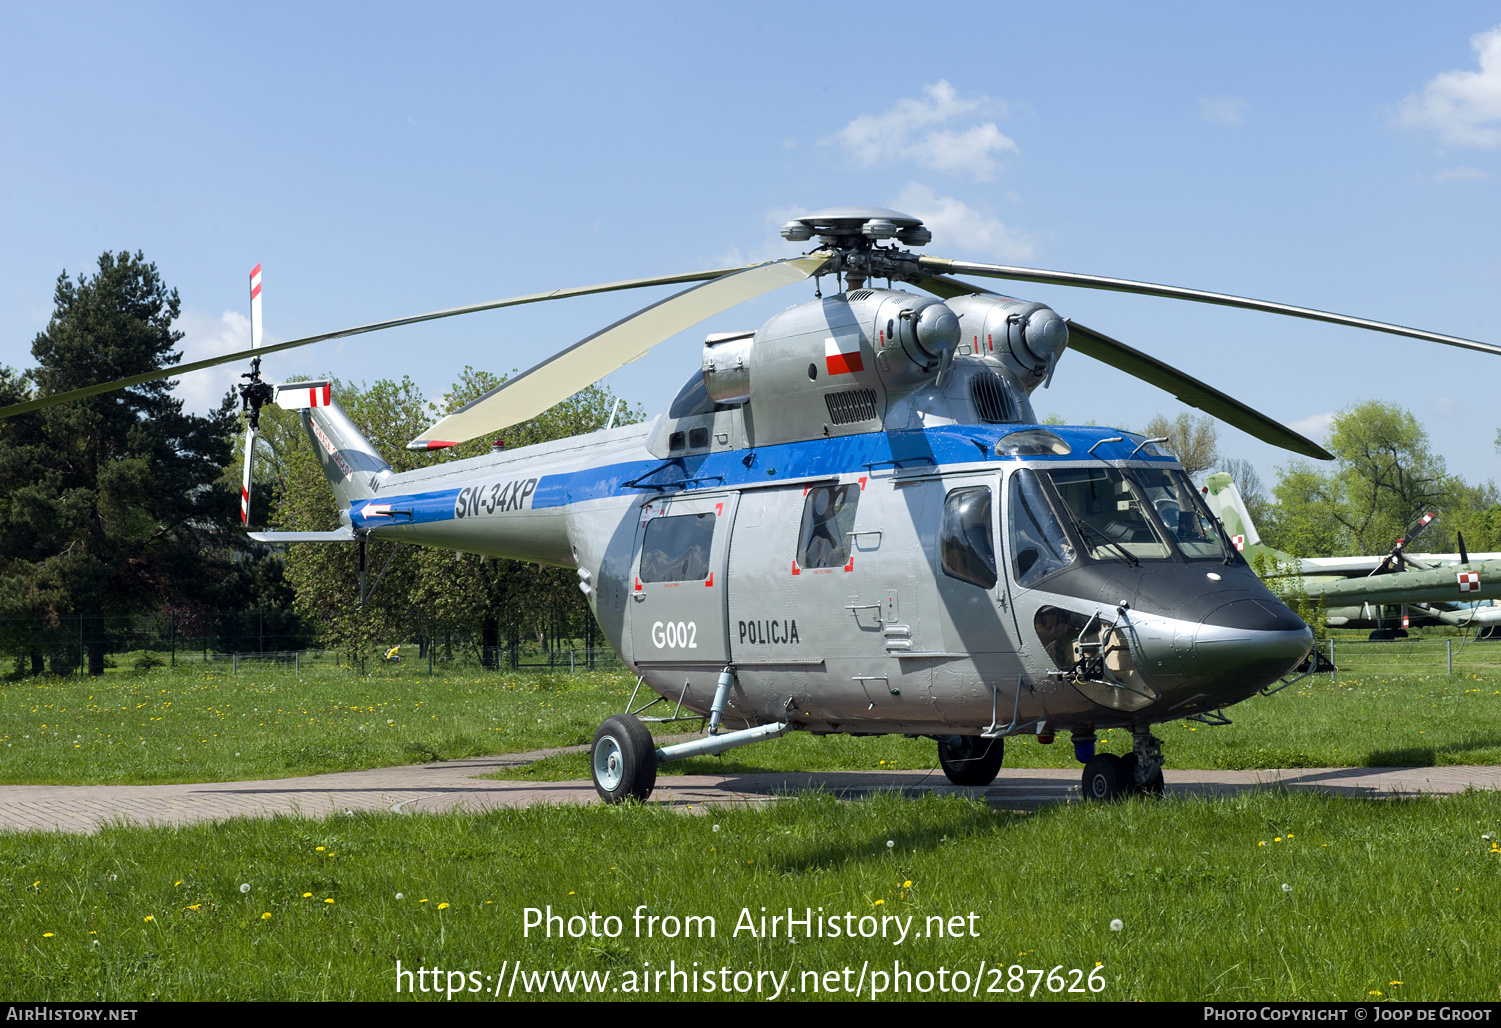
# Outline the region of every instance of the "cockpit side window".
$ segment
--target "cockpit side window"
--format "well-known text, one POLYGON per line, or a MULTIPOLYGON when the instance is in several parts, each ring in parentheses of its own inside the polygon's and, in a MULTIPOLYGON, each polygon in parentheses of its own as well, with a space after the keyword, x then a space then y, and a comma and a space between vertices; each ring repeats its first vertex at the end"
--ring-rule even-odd
POLYGON ((853 531, 860 492, 858 483, 842 486, 816 486, 809 489, 805 502, 796 557, 799 568, 806 569, 836 568, 845 565, 849 558, 850 535, 853 531))
POLYGON ((953 490, 946 496, 940 539, 941 562, 945 574, 987 589, 994 587, 998 581, 991 520, 991 492, 988 486, 953 490))
POLYGON ((1010 525, 1012 570, 1017 585, 1027 587, 1073 563, 1076 558, 1075 550, 1045 494, 1036 472, 1022 468, 1011 475, 1008 511, 1010 525))

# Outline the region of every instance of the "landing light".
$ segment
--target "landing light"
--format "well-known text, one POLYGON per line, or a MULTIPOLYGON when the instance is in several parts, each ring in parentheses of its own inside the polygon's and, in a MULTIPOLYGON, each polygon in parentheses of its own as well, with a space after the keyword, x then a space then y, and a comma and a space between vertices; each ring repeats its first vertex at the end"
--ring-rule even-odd
POLYGON ((1067 442, 1055 434, 1044 429, 1025 429, 1010 433, 1000 439, 996 445, 996 453, 1000 456, 1063 456, 1071 453, 1071 448, 1067 442))

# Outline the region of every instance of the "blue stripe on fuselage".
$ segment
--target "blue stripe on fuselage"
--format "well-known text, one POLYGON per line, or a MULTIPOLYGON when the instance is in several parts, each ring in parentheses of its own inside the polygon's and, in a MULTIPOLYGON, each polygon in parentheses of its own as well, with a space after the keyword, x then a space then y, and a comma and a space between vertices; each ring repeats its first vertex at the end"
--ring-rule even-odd
MULTIPOLYGON (((658 491, 650 486, 689 481, 697 488, 734 488, 780 480, 853 474, 898 466, 907 469, 950 464, 971 464, 979 460, 1016 460, 994 457, 994 443, 1002 436, 1030 425, 956 426, 863 434, 661 460, 630 461, 540 477, 530 498, 529 509, 551 509, 626 493, 649 496, 658 491)), ((378 497, 352 505, 351 523, 362 529, 453 520, 460 488, 421 493, 378 497), (364 517, 361 512, 371 505, 391 508, 393 516, 364 517)), ((1117 432, 1092 426, 1042 426, 1068 441, 1074 452, 1071 456, 1027 459, 1078 460, 1095 444, 1117 432)), ((1127 460, 1137 444, 1129 440, 1097 446, 1094 454, 1106 460, 1127 460)), ((475 481, 489 481, 515 471, 476 470, 475 481)), ((1142 451, 1134 459, 1176 463, 1173 457, 1150 457, 1142 451)))

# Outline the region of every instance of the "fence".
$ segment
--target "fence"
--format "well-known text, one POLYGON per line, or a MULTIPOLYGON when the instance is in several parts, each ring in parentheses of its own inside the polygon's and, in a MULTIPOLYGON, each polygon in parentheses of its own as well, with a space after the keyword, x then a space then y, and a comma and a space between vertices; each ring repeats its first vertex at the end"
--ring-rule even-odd
POLYGON ((1455 636, 1422 638, 1414 636, 1404 639, 1377 641, 1355 638, 1331 638, 1320 643, 1319 648, 1342 673, 1400 673, 1493 674, 1501 670, 1501 641, 1483 640, 1455 636))
MULTIPOLYGON (((140 669, 198 663, 229 663, 232 673, 248 662, 289 665, 298 672, 307 666, 349 664, 351 655, 319 648, 311 628, 287 611, 249 611, 127 616, 72 615, 51 620, 19 617, 0 618, 0 652, 13 658, 15 674, 69 674, 90 669, 140 669)), ((377 657, 399 643, 400 664, 431 670, 469 668, 485 671, 553 672, 621 668, 623 663, 611 649, 587 646, 588 640, 551 639, 544 646, 512 637, 507 646, 480 646, 478 633, 454 633, 435 640, 389 640, 361 663, 365 670, 381 663, 377 657)))

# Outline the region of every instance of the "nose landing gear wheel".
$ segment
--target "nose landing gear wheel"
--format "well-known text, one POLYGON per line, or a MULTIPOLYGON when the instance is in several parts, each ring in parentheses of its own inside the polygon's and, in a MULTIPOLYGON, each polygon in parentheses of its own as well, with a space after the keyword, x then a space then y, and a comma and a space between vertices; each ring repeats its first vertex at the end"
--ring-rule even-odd
POLYGON ((1135 772, 1137 764, 1137 754, 1133 752, 1124 755, 1120 758, 1123 782, 1128 792, 1158 797, 1164 796, 1165 786, 1162 770, 1159 766, 1143 783, 1138 784, 1135 779, 1135 772))
POLYGON ((1099 754, 1086 763, 1083 771, 1081 789, 1084 799, 1093 802, 1106 802, 1119 799, 1128 794, 1130 780, 1124 772, 1121 758, 1112 754, 1099 754))
POLYGON ((986 739, 979 736, 946 736, 938 739, 938 753, 941 767, 952 784, 964 786, 985 786, 994 781, 1003 762, 1004 752, 1004 739, 986 739))
POLYGON ((618 804, 629 798, 645 801, 654 789, 657 773, 657 762, 655 745, 646 727, 635 717, 628 715, 616 715, 606 720, 596 732, 591 749, 592 778, 598 794, 608 804, 618 804))

